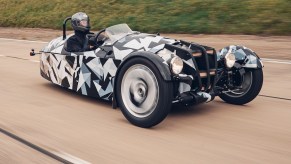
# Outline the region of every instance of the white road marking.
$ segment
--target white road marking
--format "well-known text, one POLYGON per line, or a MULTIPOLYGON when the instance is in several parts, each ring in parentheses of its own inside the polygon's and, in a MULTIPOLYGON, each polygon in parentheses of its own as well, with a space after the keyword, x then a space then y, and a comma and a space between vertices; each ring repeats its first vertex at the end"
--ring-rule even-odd
POLYGON ((274 61, 265 61, 263 62, 271 63, 284 64, 286 64, 291 65, 291 63, 290 62, 286 62, 274 61))
POLYGON ((58 152, 54 152, 52 153, 66 160, 75 164, 91 164, 91 163, 86 161, 74 156, 67 153, 63 152, 60 151, 60 153, 58 152))
POLYGON ((290 60, 286 60, 274 59, 265 58, 261 58, 263 62, 273 63, 282 64, 291 64, 291 61, 290 60))
MULTIPOLYGON (((290 65, 291 64, 291 60, 285 60, 275 59, 265 58, 261 58, 263 62, 271 63, 282 64, 286 64, 290 65)), ((11 41, 24 42, 39 43, 47 43, 49 42, 39 41, 26 40, 16 39, 4 38, 0 38, 0 40, 6 40, 11 41)), ((32 62, 38 62, 40 61, 33 60, 29 60, 32 62)), ((5 57, 5 56, 0 54, 0 57, 5 57)))
POLYGON ((38 63, 41 61, 38 60, 28 60, 32 62, 38 63))
POLYGON ((4 38, 0 38, 0 40, 14 41, 21 42, 25 42, 38 43, 47 43, 49 42, 39 41, 26 40, 16 39, 4 38))

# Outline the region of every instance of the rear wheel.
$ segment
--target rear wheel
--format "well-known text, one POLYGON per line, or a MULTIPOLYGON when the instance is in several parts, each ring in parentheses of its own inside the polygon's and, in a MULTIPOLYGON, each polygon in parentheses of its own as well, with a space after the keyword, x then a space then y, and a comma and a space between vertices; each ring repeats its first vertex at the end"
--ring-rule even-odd
POLYGON ((161 122, 165 118, 169 112, 171 107, 172 101, 172 84, 164 81, 155 65, 147 59, 141 58, 135 58, 130 60, 122 67, 117 80, 116 86, 116 90, 117 100, 123 114, 127 119, 128 121, 137 126, 146 128, 154 126, 161 122))
POLYGON ((257 69, 253 70, 250 70, 243 75, 242 77, 243 81, 242 80, 241 86, 231 90, 225 92, 218 96, 221 98, 221 99, 228 103, 239 105, 245 104, 248 103, 254 99, 259 93, 262 87, 263 83, 263 73, 262 69, 257 69))

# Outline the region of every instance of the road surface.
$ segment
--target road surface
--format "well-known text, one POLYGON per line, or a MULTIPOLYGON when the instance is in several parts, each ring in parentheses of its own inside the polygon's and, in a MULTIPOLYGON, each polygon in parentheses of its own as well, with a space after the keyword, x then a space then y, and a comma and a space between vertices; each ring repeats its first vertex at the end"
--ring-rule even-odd
MULTIPOLYGON (((266 60, 264 71, 264 85, 260 94, 254 101, 246 105, 240 106, 230 105, 217 98, 212 102, 188 108, 175 105, 167 118, 159 125, 150 129, 142 129, 128 123, 119 109, 115 110, 111 108, 111 103, 82 96, 52 84, 40 76, 38 58, 28 56, 30 48, 40 49, 46 43, 15 40, 0 39, 0 128, 17 136, 22 139, 73 163, 287 163, 291 163, 291 72, 291 61, 266 60)), ((19 141, 0 132, 0 163, 60 163, 60 162, 26 145, 19 141)))

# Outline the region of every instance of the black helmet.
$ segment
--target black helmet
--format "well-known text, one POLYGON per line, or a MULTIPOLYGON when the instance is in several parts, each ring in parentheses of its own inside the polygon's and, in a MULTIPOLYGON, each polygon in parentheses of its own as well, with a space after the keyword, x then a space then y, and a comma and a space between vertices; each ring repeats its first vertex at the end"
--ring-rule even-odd
POLYGON ((89 32, 90 28, 90 20, 86 13, 80 12, 76 13, 71 17, 71 23, 72 27, 75 31, 88 32, 89 32))

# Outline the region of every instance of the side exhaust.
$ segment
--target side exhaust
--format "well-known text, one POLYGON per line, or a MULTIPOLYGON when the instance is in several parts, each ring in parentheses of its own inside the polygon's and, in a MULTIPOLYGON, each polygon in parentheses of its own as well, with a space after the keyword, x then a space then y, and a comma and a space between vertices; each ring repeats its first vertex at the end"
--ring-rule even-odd
POLYGON ((179 96, 180 97, 172 102, 173 103, 182 103, 186 105, 193 105, 202 103, 206 103, 211 101, 215 98, 215 94, 213 93, 199 92, 195 92, 191 91, 189 92, 183 93, 179 96))

